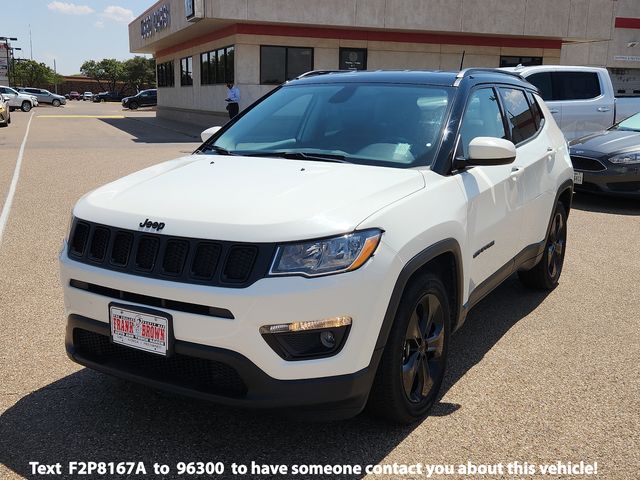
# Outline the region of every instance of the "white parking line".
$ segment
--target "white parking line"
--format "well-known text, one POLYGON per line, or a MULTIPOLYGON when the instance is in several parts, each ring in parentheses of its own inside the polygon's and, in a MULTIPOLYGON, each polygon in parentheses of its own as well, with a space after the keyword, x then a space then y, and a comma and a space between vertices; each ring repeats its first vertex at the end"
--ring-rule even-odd
POLYGON ((21 144, 12 179, 0 217, 0 244, 1 244, 5 227, 8 219, 20 173, 22 161, 27 139, 34 113, 32 111, 28 122, 23 140, 21 144))

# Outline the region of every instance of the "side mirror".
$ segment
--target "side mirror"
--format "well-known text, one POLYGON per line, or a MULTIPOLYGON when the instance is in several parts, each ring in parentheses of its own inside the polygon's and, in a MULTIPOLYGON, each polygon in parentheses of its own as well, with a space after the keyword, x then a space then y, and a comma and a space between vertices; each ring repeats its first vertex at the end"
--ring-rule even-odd
POLYGON ((221 126, 214 126, 204 130, 201 134, 201 138, 203 142, 207 141, 210 138, 216 133, 220 130, 221 126))
POLYGON ((504 165, 512 163, 516 157, 516 149, 514 144, 508 140, 492 137, 476 137, 469 143, 469 158, 466 162, 467 165, 484 166, 489 166, 504 165))

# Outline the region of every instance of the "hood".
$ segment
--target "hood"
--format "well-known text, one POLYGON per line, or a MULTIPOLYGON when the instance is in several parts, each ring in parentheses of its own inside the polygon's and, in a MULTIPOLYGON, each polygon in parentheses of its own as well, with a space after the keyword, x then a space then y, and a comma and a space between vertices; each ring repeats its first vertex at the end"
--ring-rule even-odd
POLYGON ((631 149, 636 149, 640 150, 640 132, 616 130, 607 130, 582 137, 571 142, 571 153, 578 155, 580 151, 593 153, 594 152, 600 156, 609 155, 631 149))
POLYGON ((424 176, 418 170, 271 158, 204 155, 192 155, 151 167, 123 178, 91 192, 81 199, 73 210, 78 218, 123 228, 141 230, 139 225, 147 220, 166 223, 162 234, 233 241, 262 242, 278 242, 318 238, 353 231, 359 223, 374 212, 425 187, 424 176))

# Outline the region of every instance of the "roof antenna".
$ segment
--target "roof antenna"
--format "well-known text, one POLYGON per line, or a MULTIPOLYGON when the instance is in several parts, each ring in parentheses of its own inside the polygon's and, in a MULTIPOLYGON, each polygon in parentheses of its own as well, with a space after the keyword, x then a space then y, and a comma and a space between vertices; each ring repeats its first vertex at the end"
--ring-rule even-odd
POLYGON ((464 59, 465 55, 465 50, 463 50, 460 64, 460 70, 464 69, 463 68, 464 59))

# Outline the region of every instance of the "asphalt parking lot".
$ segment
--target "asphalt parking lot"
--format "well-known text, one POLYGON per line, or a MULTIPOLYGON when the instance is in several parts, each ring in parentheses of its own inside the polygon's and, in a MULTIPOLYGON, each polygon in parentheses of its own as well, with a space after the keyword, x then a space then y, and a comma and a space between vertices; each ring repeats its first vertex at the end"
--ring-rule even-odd
MULTIPOLYGON (((4 204, 27 126, 31 122, 17 186, 0 246, 0 478, 43 478, 30 472, 29 461, 49 463, 76 461, 141 461, 170 464, 193 461, 278 464, 466 464, 581 462, 597 463, 597 478, 633 480, 640 470, 640 247, 640 202, 576 195, 569 221, 568 249, 559 288, 548 294, 529 291, 514 276, 476 307, 455 337, 443 395, 430 417, 413 427, 391 427, 365 415, 339 423, 301 423, 264 413, 231 409, 157 392, 82 368, 67 359, 64 349, 64 316, 57 257, 74 202, 88 190, 146 166, 192 152, 198 143, 193 133, 154 124, 154 111, 123 112, 119 105, 73 102, 62 108, 39 107, 28 113, 14 111, 10 128, 0 129, 0 210, 4 204)), ((406 478, 394 474, 374 478, 406 478)), ((273 474, 259 478, 282 478, 273 474)))

